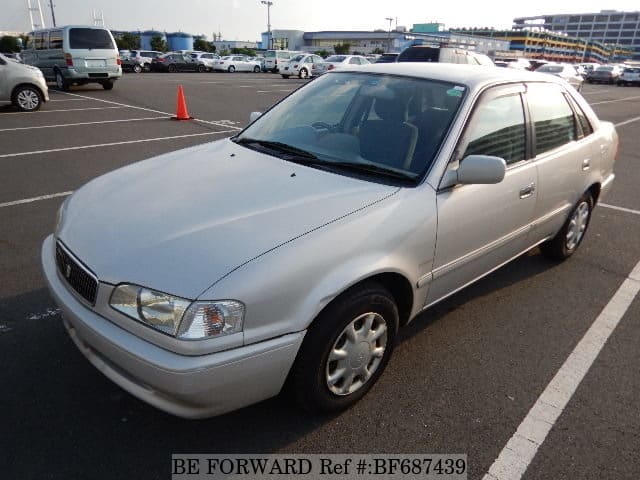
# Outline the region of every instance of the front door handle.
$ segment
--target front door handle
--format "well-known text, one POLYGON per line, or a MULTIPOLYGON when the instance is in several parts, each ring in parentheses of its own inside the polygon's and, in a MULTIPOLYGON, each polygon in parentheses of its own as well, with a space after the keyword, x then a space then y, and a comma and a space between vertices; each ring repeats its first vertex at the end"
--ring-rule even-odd
POLYGON ((535 183, 532 183, 520 189, 519 195, 521 199, 530 198, 535 191, 535 183))
POLYGON ((582 162, 582 170, 585 171, 589 170, 590 168, 590 159, 584 159, 582 162))

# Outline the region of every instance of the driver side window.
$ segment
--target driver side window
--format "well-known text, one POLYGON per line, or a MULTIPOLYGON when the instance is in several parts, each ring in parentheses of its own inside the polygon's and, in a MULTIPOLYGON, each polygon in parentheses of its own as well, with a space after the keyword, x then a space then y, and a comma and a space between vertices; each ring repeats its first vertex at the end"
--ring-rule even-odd
POLYGON ((503 158, 508 165, 521 161, 525 159, 526 133, 522 101, 520 94, 513 94, 492 99, 481 103, 475 111, 465 134, 466 146, 461 159, 471 155, 488 155, 503 158))

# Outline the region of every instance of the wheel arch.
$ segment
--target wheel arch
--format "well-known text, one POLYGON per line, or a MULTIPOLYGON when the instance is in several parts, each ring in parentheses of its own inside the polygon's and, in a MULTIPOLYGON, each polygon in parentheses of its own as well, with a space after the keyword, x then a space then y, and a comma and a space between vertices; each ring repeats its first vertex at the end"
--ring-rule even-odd
POLYGON ((601 190, 601 183, 597 182, 591 185, 587 190, 591 195, 593 199, 594 203, 594 205, 598 203, 599 198, 601 190))
POLYGON ((24 87, 30 87, 34 89, 38 92, 40 96, 42 101, 44 102, 44 97, 45 99, 44 93, 40 87, 35 84, 27 82, 22 82, 13 87, 10 97, 12 100, 13 98, 16 94, 19 88, 24 87))

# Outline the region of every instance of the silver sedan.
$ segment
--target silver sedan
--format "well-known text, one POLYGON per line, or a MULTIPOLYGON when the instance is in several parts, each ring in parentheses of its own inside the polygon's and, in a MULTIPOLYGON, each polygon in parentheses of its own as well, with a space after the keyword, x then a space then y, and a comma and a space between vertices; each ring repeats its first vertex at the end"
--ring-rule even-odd
POLYGON ((613 124, 601 121, 576 90, 554 76, 516 70, 436 63, 378 64, 331 72, 303 86, 262 115, 254 111, 250 125, 235 137, 167 154, 108 173, 77 190, 61 207, 55 230, 42 245, 42 264, 51 293, 60 306, 67 331, 82 353, 106 376, 134 395, 167 412, 193 418, 220 414, 276 395, 285 384, 305 409, 335 411, 354 405, 382 375, 391 357, 399 328, 414 320, 421 312, 538 245, 542 254, 559 262, 573 256, 585 237, 593 210, 612 185, 618 138, 613 124))

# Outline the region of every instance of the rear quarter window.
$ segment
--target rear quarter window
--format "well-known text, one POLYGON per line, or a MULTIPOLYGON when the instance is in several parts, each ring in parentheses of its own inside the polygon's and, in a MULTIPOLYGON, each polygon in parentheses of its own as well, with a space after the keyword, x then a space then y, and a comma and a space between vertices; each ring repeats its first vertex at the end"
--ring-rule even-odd
POLYGON ((115 47, 108 31, 103 29, 83 28, 73 28, 69 30, 69 40, 70 48, 75 49, 115 49, 115 47))

